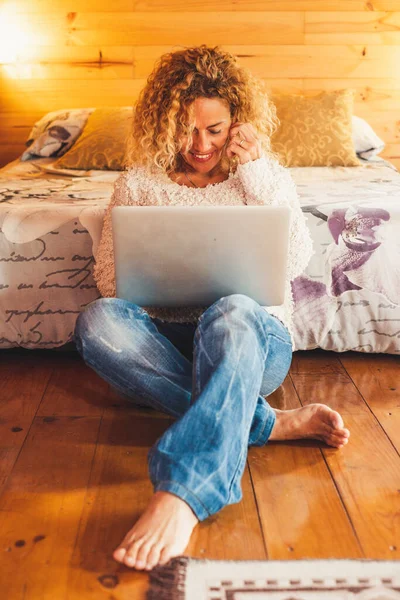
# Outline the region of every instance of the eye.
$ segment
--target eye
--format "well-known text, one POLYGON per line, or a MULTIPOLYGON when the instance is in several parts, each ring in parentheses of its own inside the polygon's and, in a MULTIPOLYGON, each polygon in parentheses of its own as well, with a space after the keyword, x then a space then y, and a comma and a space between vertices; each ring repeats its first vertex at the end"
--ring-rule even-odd
POLYGON ((210 129, 210 133, 212 133, 214 135, 221 133, 222 130, 216 131, 211 131, 210 129))

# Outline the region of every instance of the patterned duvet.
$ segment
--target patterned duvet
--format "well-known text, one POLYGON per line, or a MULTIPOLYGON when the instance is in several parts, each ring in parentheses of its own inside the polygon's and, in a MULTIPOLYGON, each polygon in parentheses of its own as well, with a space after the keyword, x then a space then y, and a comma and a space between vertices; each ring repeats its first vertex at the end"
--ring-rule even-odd
MULTIPOLYGON (((342 352, 348 350, 400 354, 400 174, 391 163, 378 159, 374 162, 366 161, 361 167, 303 167, 289 169, 298 189, 302 209, 305 213, 316 251, 304 273, 291 283, 295 304, 294 318, 295 350, 320 348, 342 352)), ((120 172, 115 171, 63 172, 53 172, 51 166, 55 159, 39 159, 23 162, 18 159, 0 169, 0 308, 2 315, 0 337, 0 347, 55 348, 72 341, 75 321, 82 308, 100 296, 92 276, 93 266, 101 233, 103 215, 111 196, 114 182, 120 172)))

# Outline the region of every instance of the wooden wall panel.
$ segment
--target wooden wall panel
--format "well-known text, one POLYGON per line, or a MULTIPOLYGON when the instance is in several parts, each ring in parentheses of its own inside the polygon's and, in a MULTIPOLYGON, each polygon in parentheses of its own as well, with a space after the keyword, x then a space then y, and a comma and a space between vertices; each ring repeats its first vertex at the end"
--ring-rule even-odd
MULTIPOLYGON (((305 44, 360 44, 371 45, 375 44, 388 45, 400 43, 400 12, 346 12, 337 11, 333 12, 305 12, 305 44)), ((400 11, 400 1, 396 9, 400 11)))
POLYGON ((305 13, 297 11, 291 12, 273 12, 263 13, 252 11, 235 11, 223 13, 223 18, 216 12, 187 12, 183 10, 178 12, 138 12, 122 13, 108 12, 84 13, 70 12, 66 14, 61 12, 51 12, 43 14, 21 15, 22 25, 29 20, 29 29, 35 34, 35 43, 39 46, 54 46, 60 44, 84 46, 89 45, 97 45, 101 47, 113 45, 131 46, 152 45, 155 41, 159 44, 172 45, 176 43, 187 45, 214 44, 217 38, 219 44, 230 44, 240 41, 241 44, 265 44, 267 39, 269 44, 304 43, 304 23, 305 13))
MULTIPOLYGON (((368 11, 394 11, 399 10, 399 0, 218 0, 218 11, 292 11, 368 11)), ((173 12, 182 10, 212 12, 216 7, 215 0, 186 0, 183 4, 182 0, 114 0, 112 7, 114 12, 142 11, 153 12, 173 12)), ((56 8, 61 11, 98 12, 108 12, 110 8, 110 0, 56 0, 14 0, 14 5, 18 11, 28 13, 46 13, 56 8)))
MULTIPOLYGON (((289 45, 236 45, 222 44, 225 49, 237 56, 238 62, 259 77, 265 79, 306 78, 343 79, 352 78, 366 80, 394 78, 394 86, 400 79, 400 44, 396 46, 329 45, 313 46, 311 52, 309 46, 295 44, 289 45)), ((183 44, 176 45, 138 46, 106 46, 100 50, 98 46, 76 46, 27 48, 25 52, 36 59, 22 61, 20 67, 11 65, 0 67, 9 79, 46 79, 50 80, 63 79, 146 79, 151 72, 158 57, 166 52, 185 48, 183 44)))
POLYGON ((335 45, 339 44, 390 45, 400 44, 400 2, 396 12, 333 11, 329 12, 296 11, 224 11, 222 19, 219 12, 191 11, 183 10, 174 12, 168 11, 150 12, 67 12, 21 13, 20 19, 29 23, 29 28, 35 35, 35 44, 39 46, 54 46, 62 42, 68 45, 148 45, 151 38, 162 44, 174 44, 179 30, 179 44, 191 45, 203 43, 213 44, 217 38, 219 44, 231 44, 239 41, 243 44, 280 44, 335 45))
POLYGON ((219 44, 237 56, 240 64, 247 67, 265 82, 267 89, 309 94, 348 87, 356 89, 354 113, 368 120, 387 145, 382 155, 400 168, 400 0, 219 0, 217 12, 214 0, 116 0, 111 4, 105 0, 4 0, 1 10, 14 8, 13 16, 27 35, 27 45, 18 45, 16 64, 0 64, 0 167, 21 155, 32 124, 50 110, 91 106, 131 105, 144 85, 158 57, 165 52, 202 43, 219 44))

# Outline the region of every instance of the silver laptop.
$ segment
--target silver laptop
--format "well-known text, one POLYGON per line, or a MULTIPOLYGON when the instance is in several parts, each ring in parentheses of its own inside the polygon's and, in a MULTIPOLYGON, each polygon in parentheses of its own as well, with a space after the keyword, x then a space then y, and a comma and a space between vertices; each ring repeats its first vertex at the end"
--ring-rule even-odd
POLYGON ((169 307, 208 306, 220 298, 235 293, 245 294, 264 306, 278 305, 284 303, 285 283, 291 210, 289 206, 247 206, 117 206, 111 210, 115 268, 116 296, 130 301, 140 306, 169 307))

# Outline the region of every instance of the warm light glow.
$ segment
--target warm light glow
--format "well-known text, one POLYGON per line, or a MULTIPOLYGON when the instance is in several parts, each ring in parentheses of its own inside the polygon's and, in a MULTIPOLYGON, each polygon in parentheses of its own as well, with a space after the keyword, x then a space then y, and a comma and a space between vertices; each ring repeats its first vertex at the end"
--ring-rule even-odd
POLYGON ((7 3, 0 7, 0 64, 15 64, 22 60, 31 59, 30 53, 32 48, 35 44, 34 35, 29 29, 29 23, 27 17, 22 13, 19 14, 14 3, 7 3))

